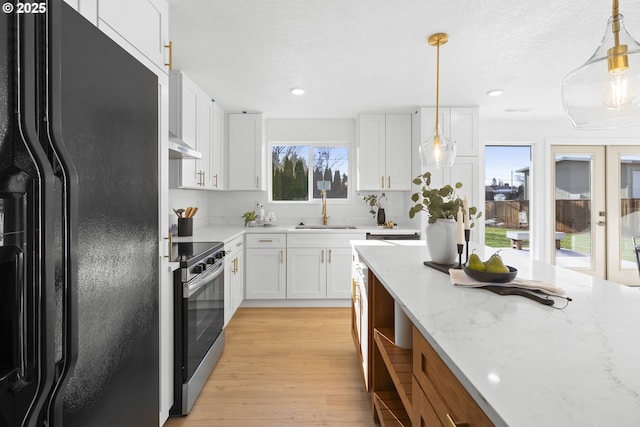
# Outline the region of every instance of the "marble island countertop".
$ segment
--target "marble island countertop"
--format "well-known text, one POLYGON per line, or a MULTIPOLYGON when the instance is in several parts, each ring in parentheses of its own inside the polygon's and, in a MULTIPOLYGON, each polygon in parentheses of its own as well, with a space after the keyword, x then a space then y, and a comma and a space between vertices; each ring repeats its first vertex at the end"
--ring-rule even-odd
MULTIPOLYGON (((429 257, 426 246, 362 246, 357 248, 362 260, 379 279, 465 387, 495 424, 518 427, 563 426, 640 426, 640 289, 628 287, 550 265, 510 256, 506 250, 502 254, 505 263, 518 268, 520 278, 537 279, 561 287, 572 300, 564 310, 552 308, 519 296, 500 296, 485 290, 452 286, 448 275, 422 265, 429 257)), ((478 248, 479 255, 485 260, 484 248, 478 248)), ((558 300, 555 306, 564 307, 564 300, 558 300)))

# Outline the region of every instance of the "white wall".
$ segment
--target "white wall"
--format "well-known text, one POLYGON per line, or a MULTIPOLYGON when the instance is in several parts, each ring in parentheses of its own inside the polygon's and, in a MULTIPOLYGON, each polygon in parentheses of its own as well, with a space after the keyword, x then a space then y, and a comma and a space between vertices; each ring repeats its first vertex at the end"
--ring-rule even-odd
MULTIPOLYGON (((280 222, 297 223, 301 221, 309 224, 322 222, 320 202, 309 204, 268 203, 268 193, 264 191, 212 191, 190 190, 170 190, 169 208, 177 208, 191 206, 198 206, 199 210, 194 223, 195 228, 212 223, 244 224, 240 216, 246 211, 254 209, 256 201, 263 204, 266 212, 273 211, 280 222)), ((347 142, 351 147, 350 155, 351 201, 345 202, 328 200, 329 224, 358 224, 371 223, 375 220, 369 215, 367 206, 358 196, 355 190, 356 164, 356 119, 266 119, 265 124, 265 140, 267 144, 271 141, 318 141, 347 142)), ((388 200, 383 202, 388 220, 393 220, 401 225, 410 226, 408 215, 410 192, 386 192, 388 200)), ((170 210, 169 216, 174 223, 176 215, 170 210)), ((267 152, 268 162, 271 155, 267 152)))

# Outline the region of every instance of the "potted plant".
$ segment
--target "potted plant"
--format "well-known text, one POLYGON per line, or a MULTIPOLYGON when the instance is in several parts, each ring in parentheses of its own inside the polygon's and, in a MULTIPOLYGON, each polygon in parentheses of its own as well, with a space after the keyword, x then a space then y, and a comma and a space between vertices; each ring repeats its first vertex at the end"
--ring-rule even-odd
POLYGON ((255 212, 256 211, 246 211, 242 216, 242 217, 244 220, 244 225, 247 226, 248 224, 255 223, 257 216, 255 212))
POLYGON ((385 211, 381 204, 382 199, 387 199, 385 193, 381 193, 380 195, 374 194, 364 195, 360 195, 360 197, 364 202, 368 204, 370 208, 369 212, 375 219, 377 216, 377 224, 381 225, 385 224, 386 220, 385 211), (373 208, 378 208, 377 211, 373 208))
POLYGON ((469 212, 465 212, 463 200, 455 192, 462 187, 462 183, 458 182, 453 186, 447 184, 440 188, 431 188, 431 173, 427 172, 413 179, 413 184, 421 186, 421 191, 411 194, 411 200, 416 204, 409 209, 409 217, 413 219, 417 213, 424 212, 428 213, 428 224, 425 231, 427 244, 433 262, 441 264, 452 264, 456 258, 456 238, 457 234, 456 221, 458 210, 462 209, 464 215, 468 215, 470 228, 474 227, 474 220, 480 218, 482 213, 472 206, 468 207, 469 212))

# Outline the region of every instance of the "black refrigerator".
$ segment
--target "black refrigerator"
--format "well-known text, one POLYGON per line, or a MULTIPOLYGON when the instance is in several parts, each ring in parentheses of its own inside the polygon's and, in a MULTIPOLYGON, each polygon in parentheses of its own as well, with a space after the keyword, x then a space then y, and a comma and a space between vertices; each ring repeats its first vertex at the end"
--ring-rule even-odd
POLYGON ((157 77, 71 8, 60 0, 46 2, 46 13, 17 13, 14 2, 5 2, 0 17, 0 426, 125 426, 159 426, 159 324, 158 314, 159 276, 158 231, 158 87, 157 77))

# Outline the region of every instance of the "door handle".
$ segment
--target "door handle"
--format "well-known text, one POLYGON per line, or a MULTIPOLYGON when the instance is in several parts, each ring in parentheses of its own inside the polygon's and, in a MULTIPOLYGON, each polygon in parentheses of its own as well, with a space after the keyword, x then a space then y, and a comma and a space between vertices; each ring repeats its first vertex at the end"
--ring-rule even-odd
POLYGON ((597 224, 599 226, 604 226, 606 225, 606 221, 598 221, 597 224))
POLYGON ((164 239, 164 240, 168 240, 168 255, 163 257, 169 258, 170 261, 173 257, 172 256, 172 235, 173 234, 169 233, 169 237, 165 238, 164 239))

